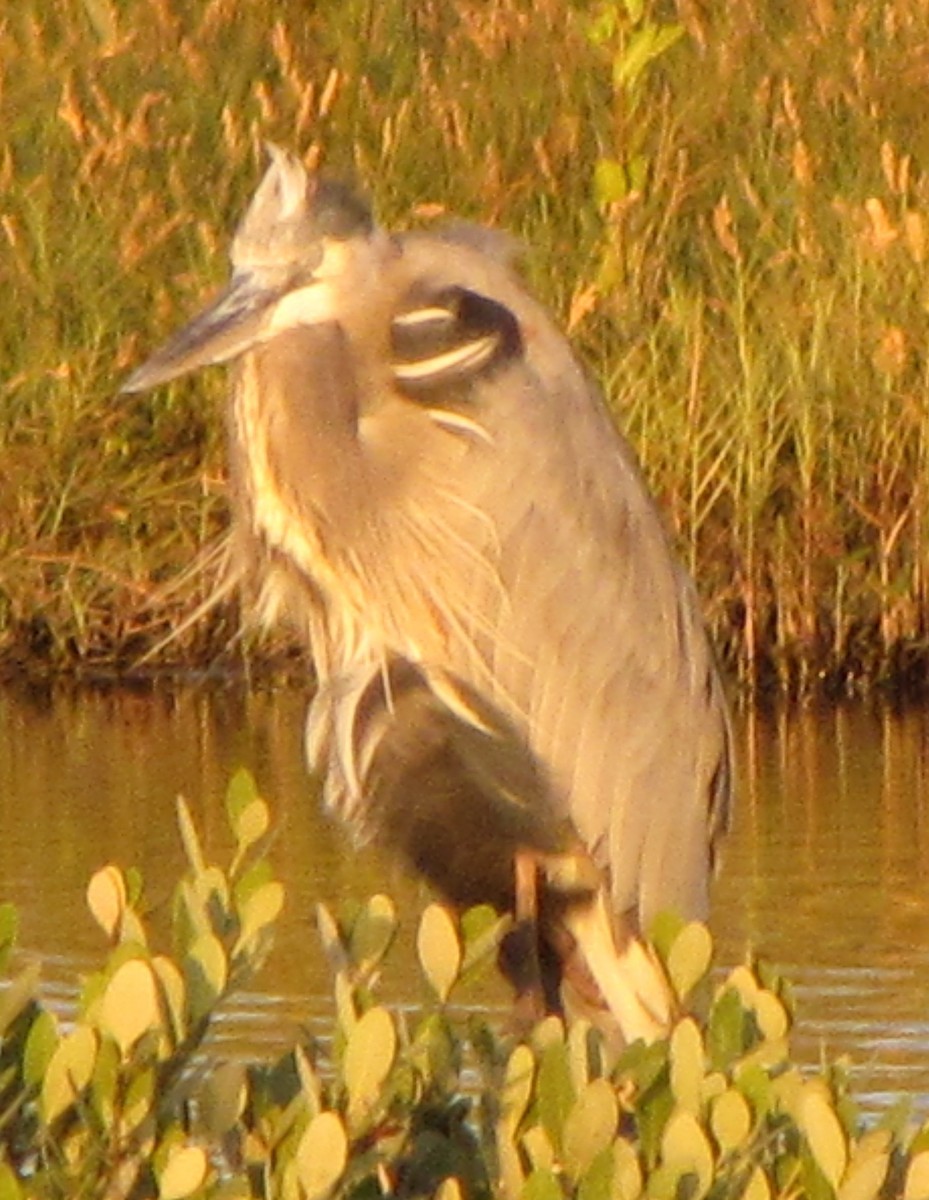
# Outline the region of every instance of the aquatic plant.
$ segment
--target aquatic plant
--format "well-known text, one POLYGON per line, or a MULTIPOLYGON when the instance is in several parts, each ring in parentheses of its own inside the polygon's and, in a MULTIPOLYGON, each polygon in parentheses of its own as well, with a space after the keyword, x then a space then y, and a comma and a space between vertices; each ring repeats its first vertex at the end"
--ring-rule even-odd
MULTIPOLYGON (((416 947, 424 984, 419 1002, 390 1007, 378 998, 399 924, 392 901, 380 895, 340 916, 321 906, 318 931, 333 979, 331 1033, 266 1064, 224 1059, 210 1035, 230 991, 246 982, 268 953, 284 896, 265 859, 270 814, 249 776, 240 772, 229 786, 225 809, 233 846, 225 866, 209 861, 183 800, 177 814, 189 866, 174 891, 172 952, 155 947, 139 875, 110 864, 92 876, 86 901, 110 946, 100 970, 85 980, 74 1018, 63 1022, 40 1001, 35 968, 16 969, 0 995, 0 1197, 9 1200, 76 1197, 357 1199, 380 1196, 525 1200, 602 1200, 811 1197, 815 1200, 929 1197, 929 1126, 908 1131, 903 1103, 872 1125, 861 1120, 840 1062, 802 1073, 790 1058, 791 1007, 787 985, 758 963, 746 962, 721 978, 710 971, 711 944, 705 927, 664 920, 655 931, 656 943, 682 1008, 668 1040, 611 1054, 588 1023, 549 1018, 520 1036, 463 1000, 472 977, 490 964, 506 923, 485 909, 456 918, 432 904, 418 918, 416 947)), ((15 965, 15 912, 0 907, 0 967, 15 965)))

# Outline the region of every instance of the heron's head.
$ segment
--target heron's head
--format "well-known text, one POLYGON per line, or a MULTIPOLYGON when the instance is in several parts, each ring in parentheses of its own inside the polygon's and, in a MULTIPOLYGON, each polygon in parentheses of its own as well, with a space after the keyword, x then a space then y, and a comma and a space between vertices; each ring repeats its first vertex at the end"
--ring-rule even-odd
POLYGON ((297 158, 270 145, 271 162, 236 232, 231 249, 232 278, 228 287, 201 313, 179 331, 128 378, 122 390, 135 393, 169 381, 202 366, 230 361, 297 322, 313 324, 333 319, 337 313, 338 285, 344 282, 348 260, 371 245, 376 230, 368 207, 345 185, 308 174, 297 158))

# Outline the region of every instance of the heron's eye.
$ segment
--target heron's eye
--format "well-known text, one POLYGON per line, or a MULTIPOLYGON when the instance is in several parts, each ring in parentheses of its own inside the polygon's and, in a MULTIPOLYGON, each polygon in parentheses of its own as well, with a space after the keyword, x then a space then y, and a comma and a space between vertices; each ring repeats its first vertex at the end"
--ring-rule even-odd
POLYGON ((451 288, 402 310, 393 318, 391 330, 393 372, 398 386, 416 396, 441 388, 455 388, 467 384, 520 353, 522 342, 518 321, 508 308, 477 293, 462 288, 451 288))

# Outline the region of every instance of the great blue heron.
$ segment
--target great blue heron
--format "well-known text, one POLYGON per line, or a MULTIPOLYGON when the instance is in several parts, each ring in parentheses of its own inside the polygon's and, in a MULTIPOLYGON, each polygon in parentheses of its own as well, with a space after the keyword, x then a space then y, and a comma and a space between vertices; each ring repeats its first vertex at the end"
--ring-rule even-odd
POLYGON ((124 390, 138 392, 208 364, 236 361, 228 417, 236 562, 254 584, 261 618, 289 620, 309 649, 319 686, 308 717, 308 758, 325 776, 325 800, 356 832, 394 848, 458 907, 485 901, 537 922, 539 976, 518 938, 502 960, 517 989, 556 1010, 566 998, 607 1010, 626 1040, 660 1035, 671 1015, 667 986, 640 933, 662 909, 704 917, 714 848, 730 807, 730 743, 725 702, 693 588, 675 559, 634 457, 562 333, 516 277, 505 237, 472 227, 393 235, 375 224, 366 206, 343 186, 308 174, 297 159, 272 147, 270 165, 234 237, 230 287, 131 376, 124 390))

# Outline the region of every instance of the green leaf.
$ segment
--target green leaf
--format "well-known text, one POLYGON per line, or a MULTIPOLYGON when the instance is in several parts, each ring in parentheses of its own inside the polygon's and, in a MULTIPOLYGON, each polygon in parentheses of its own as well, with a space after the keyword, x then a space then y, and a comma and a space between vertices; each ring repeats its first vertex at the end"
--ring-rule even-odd
POLYGON ((645 70, 652 62, 663 54, 680 39, 684 31, 681 25, 659 25, 649 23, 642 26, 631 36, 622 52, 616 55, 613 65, 613 86, 620 90, 634 88, 645 70))
POLYGON ((562 1038, 545 1046, 540 1056, 536 1089, 536 1095, 541 1122, 555 1149, 560 1153, 563 1147, 563 1136, 565 1121, 576 1099, 568 1061, 567 1046, 562 1038))
POLYGON ((389 897, 380 894, 371 897, 358 914, 352 926, 348 947, 351 962, 362 978, 366 978, 377 966, 392 943, 396 933, 398 924, 395 906, 389 897))
POLYGON ((209 1164, 206 1153, 201 1146, 183 1145, 171 1154, 159 1178, 159 1200, 183 1200, 199 1189, 205 1180, 209 1164))
POLYGON ((38 962, 32 962, 17 975, 9 985, 0 992, 0 1035, 4 1034, 35 998, 40 976, 40 967, 38 962))
POLYGON ((879 1194, 888 1172, 890 1156, 886 1149, 869 1155, 855 1155, 838 1190, 838 1200, 874 1200, 879 1194))
POLYGON ((122 1107, 122 1121, 124 1132, 129 1133, 140 1127, 152 1111, 155 1100, 156 1073, 154 1068, 150 1067, 145 1069, 133 1071, 122 1107))
POLYGON ((257 842, 267 833, 270 823, 270 816, 267 804, 262 799, 253 799, 239 815, 235 823, 233 830, 238 845, 237 854, 239 860, 257 842))
POLYGON ((684 1003, 691 992, 706 976, 710 968, 712 956, 712 938, 706 926, 698 922, 691 922, 683 928, 674 941, 667 956, 666 965, 668 976, 679 1000, 684 1003))
POLYGON ((227 983, 228 969, 226 954, 219 940, 212 934, 205 934, 197 938, 189 949, 184 965, 191 1017, 196 1021, 209 1012, 223 992, 227 983))
POLYGON ((118 936, 123 914, 127 906, 127 889, 122 871, 114 865, 108 865, 95 872, 87 885, 86 898, 91 914, 109 938, 115 942, 118 936))
POLYGON ((27 1037, 23 1054, 23 1077, 26 1083, 32 1086, 40 1085, 59 1041, 57 1022, 53 1014, 47 1010, 41 1010, 32 1023, 27 1037))
POLYGON ((457 979, 462 960, 462 951, 455 923, 446 907, 433 903, 426 908, 420 920, 417 937, 417 950, 420 963, 427 980, 441 1003, 446 1001, 452 987, 457 979))
POLYGON ((787 1034, 790 1022, 788 1013, 780 999, 772 992, 763 989, 756 997, 753 1009, 760 1032, 766 1040, 775 1041, 784 1038, 787 1034))
POLYGON ((525 1113, 532 1093, 535 1071, 535 1059, 529 1047, 521 1043, 513 1051, 508 1059, 500 1101, 500 1119, 514 1134, 525 1113))
POLYGON ((845 1171, 848 1159, 848 1151, 846 1135, 834 1110, 827 1099, 818 1088, 811 1084, 804 1087, 797 1114, 798 1123, 807 1141, 815 1161, 833 1190, 837 1189, 845 1171))
POLYGON ((100 1013, 100 1028, 114 1039, 124 1057, 142 1036, 151 1030, 161 1030, 162 1018, 157 979, 150 962, 135 958, 122 964, 109 980, 102 998, 100 1013))
POLYGON ((317 924, 324 951, 333 971, 342 972, 346 970, 349 964, 349 959, 346 947, 343 941, 339 925, 329 908, 323 902, 316 905, 317 924))
POLYGON ((166 956, 159 955, 150 960, 159 984, 163 1006, 170 1021, 170 1034, 175 1045, 184 1040, 187 1031, 186 1014, 186 988, 183 976, 174 961, 166 956))
POLYGON ((613 1147, 609 1146, 596 1156, 578 1183, 576 1194, 577 1200, 623 1200, 621 1193, 617 1193, 615 1163, 613 1147))
POLYGON ((350 1122, 357 1123, 366 1117, 377 1101, 381 1087, 388 1075, 393 1064, 397 1041, 393 1019, 385 1008, 376 1007, 369 1010, 358 1019, 348 1036, 343 1062, 343 1075, 348 1094, 348 1114, 350 1122))
POLYGON ((300 1140, 295 1155, 297 1174, 305 1200, 324 1200, 338 1182, 346 1167, 348 1156, 348 1137, 340 1117, 335 1112, 325 1111, 317 1114, 311 1121, 300 1140))
POLYGON ((741 1200, 771 1200, 771 1189, 766 1174, 761 1166, 756 1165, 753 1169, 741 1198, 741 1200))
POLYGON ((705 1133, 692 1113, 682 1110, 676 1110, 669 1119, 661 1139, 661 1150, 662 1164, 671 1170, 678 1179, 690 1174, 694 1179, 694 1186, 687 1190, 689 1200, 699 1200, 707 1194, 713 1177, 713 1154, 705 1133))
POLYGON ((0 972, 5 972, 8 967, 11 952, 15 946, 17 937, 19 920, 17 910, 13 904, 7 902, 0 904, 0 972))
POLYGON ((903 1192, 903 1200, 929 1200, 929 1150, 924 1150, 914 1155, 909 1162, 906 1173, 903 1192))
POLYGON ((4 1163, 0 1163, 0 1200, 23 1200, 24 1194, 14 1173, 10 1167, 4 1163))
POLYGON ((751 1110, 745 1098, 735 1089, 730 1088, 720 1094, 712 1103, 710 1127, 722 1153, 726 1153, 738 1149, 748 1137, 752 1124, 751 1110))
POLYGON ((97 1050, 97 1035, 89 1026, 78 1026, 59 1042, 49 1062, 42 1085, 41 1094, 41 1107, 43 1119, 50 1126, 79 1096, 90 1081, 93 1072, 97 1050))
POLYGON ((240 932, 232 952, 235 957, 246 948, 250 942, 257 941, 262 934, 266 933, 279 917, 284 905, 284 889, 280 882, 272 880, 253 892, 239 909, 240 932))
POLYGON ((614 1088, 604 1079, 594 1079, 580 1092, 564 1123, 562 1139, 562 1157, 566 1171, 576 1182, 589 1169, 595 1158, 609 1147, 616 1133, 619 1116, 618 1104, 614 1088))
POLYGON ((296 1046, 293 1055, 299 1078, 302 1092, 306 1102, 308 1111, 311 1117, 315 1116, 322 1109, 323 1084, 318 1071, 302 1046, 296 1046))
POLYGON ((632 1144, 620 1137, 614 1144, 613 1152, 614 1164, 614 1200, 637 1200, 642 1191, 643 1185, 642 1170, 638 1155, 632 1144))
POLYGON ((199 1116, 205 1128, 213 1138, 220 1138, 233 1128, 243 1112, 248 1095, 248 1079, 246 1067, 243 1063, 233 1060, 219 1064, 208 1076, 198 1095, 199 1116))
POLYGON ((225 801, 226 812, 231 828, 238 841, 238 827, 243 815, 252 803, 260 799, 256 782, 251 772, 244 768, 239 768, 233 775, 227 787, 225 801))
POLYGON ((686 1018, 675 1026, 671 1035, 669 1049, 671 1091, 679 1106, 695 1115, 699 1113, 702 1102, 705 1061, 702 1037, 696 1022, 691 1018, 686 1018))
POLYGON ((527 1178, 520 1193, 520 1200, 563 1200, 563 1193, 557 1177, 553 1171, 548 1169, 535 1169, 527 1178))
POLYGON ((120 1081, 122 1060, 120 1050, 112 1040, 100 1041, 91 1082, 91 1095, 94 1109, 103 1127, 109 1129, 113 1127, 116 1116, 117 1091, 120 1081))
POLYGON ((625 170, 621 163, 612 159, 602 158, 597 161, 594 170, 593 185, 594 199, 597 206, 602 209, 607 207, 624 199, 628 192, 628 183, 625 170))
POLYGON ((506 914, 502 915, 489 905, 479 905, 466 910, 460 919, 460 934, 463 945, 463 956, 459 977, 463 981, 471 981, 489 967, 495 966, 499 948, 504 936, 512 926, 512 917, 506 914))

